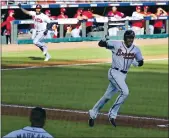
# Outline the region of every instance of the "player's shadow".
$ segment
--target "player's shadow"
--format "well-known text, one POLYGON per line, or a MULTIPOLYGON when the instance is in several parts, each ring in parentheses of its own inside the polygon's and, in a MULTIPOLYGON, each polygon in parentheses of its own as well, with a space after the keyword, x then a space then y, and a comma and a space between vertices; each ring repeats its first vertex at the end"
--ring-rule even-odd
POLYGON ((30 58, 32 60, 44 60, 44 58, 38 57, 27 57, 30 58))

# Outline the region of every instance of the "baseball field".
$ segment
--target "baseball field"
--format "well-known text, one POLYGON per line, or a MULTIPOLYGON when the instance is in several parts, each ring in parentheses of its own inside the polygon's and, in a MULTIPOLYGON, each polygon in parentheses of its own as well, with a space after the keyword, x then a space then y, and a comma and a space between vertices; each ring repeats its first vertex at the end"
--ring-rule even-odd
POLYGON ((2 45, 2 101, 1 109, 2 111, 2 136, 12 131, 29 125, 29 113, 31 109, 36 106, 40 106, 46 108, 48 119, 46 123, 45 129, 55 137, 146 137, 168 137, 168 68, 168 39, 139 39, 134 41, 140 48, 143 54, 145 62, 144 66, 140 68, 131 67, 126 80, 130 91, 129 97, 121 107, 119 114, 116 120, 118 127, 114 129, 108 121, 107 113, 109 109, 113 104, 119 93, 114 96, 105 106, 97 119, 94 127, 92 129, 88 125, 88 111, 104 93, 108 85, 107 73, 111 62, 111 51, 98 47, 97 42, 59 43, 48 43, 47 45, 52 58, 49 62, 44 62, 44 57, 38 48, 33 45, 2 45))

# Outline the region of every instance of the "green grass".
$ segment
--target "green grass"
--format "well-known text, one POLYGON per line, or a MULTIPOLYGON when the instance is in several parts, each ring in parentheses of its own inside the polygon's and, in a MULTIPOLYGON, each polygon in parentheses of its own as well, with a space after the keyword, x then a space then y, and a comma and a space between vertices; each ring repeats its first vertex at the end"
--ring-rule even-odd
MULTIPOLYGON (((101 65, 79 66, 74 66, 70 67, 50 68, 22 70, 2 71, 2 102, 12 104, 41 105, 48 107, 65 108, 88 110, 93 107, 95 103, 104 93, 108 85, 107 74, 110 64, 99 64, 101 65)), ((120 112, 125 114, 148 115, 166 117, 168 116, 168 61, 147 61, 143 67, 139 68, 132 68, 128 74, 127 81, 128 87, 129 85, 130 94, 124 105, 122 105, 120 112)), ((111 58, 111 52, 103 48, 78 48, 74 49, 55 50, 50 51, 53 57, 52 61, 57 61, 62 60, 67 61, 83 59, 102 58, 111 58)), ((42 53, 37 49, 37 51, 11 52, 7 52, 3 53, 2 58, 2 64, 7 65, 21 63, 29 63, 36 62, 39 64, 45 64, 41 58, 34 60, 30 57, 41 57, 42 53)), ((140 47, 142 51, 144 56, 163 55, 168 54, 168 45, 162 45, 160 46, 144 46, 140 47)), ((114 102, 114 101, 117 96, 117 93, 110 102, 108 102, 102 110, 107 112, 114 102)))
MULTIPOLYGON (((101 48, 97 47, 99 48, 83 48, 69 49, 55 50, 51 50, 50 53, 52 55, 52 59, 49 61, 55 61, 64 60, 68 61, 73 60, 83 60, 90 59, 107 58, 111 58, 111 53, 110 51, 105 49, 106 48, 101 48)), ((2 64, 5 65, 10 64, 27 63, 31 63, 35 62, 38 63, 42 63, 44 58, 42 54, 38 48, 37 49, 36 51, 32 51, 14 52, 3 52, 2 55, 2 64), (35 60, 32 60, 33 59, 35 60)), ((142 52, 143 56, 147 56, 162 55, 167 55, 168 53, 168 46, 166 45, 162 45, 160 46, 144 46, 140 47, 142 52)))
MULTIPOLYGON (((95 103, 104 93, 108 85, 107 74, 110 64, 99 64, 101 65, 79 66, 66 67, 54 68, 32 69, 26 70, 22 70, 2 71, 2 103, 16 104, 37 105, 42 105, 47 107, 66 108, 86 110, 90 109, 95 103)), ((121 109, 121 113, 125 114, 148 115, 166 117, 168 116, 168 64, 159 64, 148 62, 141 68, 132 68, 128 74, 127 81, 130 90, 130 94, 124 105, 122 105, 121 109)), ((102 111, 108 111, 117 96, 117 93, 110 102, 109 101, 102 111)))
MULTIPOLYGON (((126 127, 122 127, 112 128, 112 126, 110 125, 106 125, 96 124, 94 128, 92 128, 88 127, 87 122, 86 123, 78 122, 58 121, 56 120, 48 120, 45 127, 46 130, 55 137, 98 137, 124 137, 144 137, 146 138, 151 137, 155 138, 156 137, 165 137, 167 138, 168 134, 168 132, 167 131, 163 131, 150 129, 136 128, 126 127)), ((3 136, 12 131, 18 129, 20 129, 26 126, 29 126, 28 118, 23 117, 3 116, 2 117, 2 136, 3 136)))

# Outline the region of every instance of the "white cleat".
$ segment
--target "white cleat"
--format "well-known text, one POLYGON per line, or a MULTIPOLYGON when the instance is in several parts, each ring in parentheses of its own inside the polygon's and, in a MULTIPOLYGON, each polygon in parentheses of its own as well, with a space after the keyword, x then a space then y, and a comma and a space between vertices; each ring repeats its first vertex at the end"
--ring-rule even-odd
POLYGON ((50 61, 48 60, 52 57, 49 55, 47 55, 44 60, 45 61, 50 61))

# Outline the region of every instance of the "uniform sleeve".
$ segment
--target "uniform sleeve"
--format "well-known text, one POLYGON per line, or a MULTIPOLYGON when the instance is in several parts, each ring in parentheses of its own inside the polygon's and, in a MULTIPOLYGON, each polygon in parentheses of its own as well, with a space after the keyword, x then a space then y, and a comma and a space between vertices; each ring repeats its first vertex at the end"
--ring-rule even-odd
POLYGON ((55 138, 53 136, 48 133, 47 136, 47 138, 55 138))
POLYGON ((143 57, 141 52, 139 48, 137 48, 137 53, 136 51, 135 57, 136 61, 140 61, 143 60, 143 57))
POLYGON ((105 41, 107 42, 107 47, 105 48, 112 50, 116 48, 117 42, 112 40, 105 41))
POLYGON ((29 15, 31 16, 35 16, 36 14, 36 12, 34 11, 29 11, 29 15))

